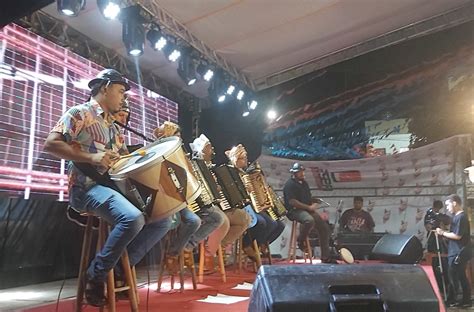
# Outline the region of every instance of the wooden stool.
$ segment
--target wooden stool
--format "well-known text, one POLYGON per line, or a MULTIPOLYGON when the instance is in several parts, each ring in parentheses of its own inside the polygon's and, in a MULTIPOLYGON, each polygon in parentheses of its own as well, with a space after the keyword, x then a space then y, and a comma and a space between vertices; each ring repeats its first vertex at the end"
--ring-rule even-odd
MULTIPOLYGON (((292 227, 291 231, 289 248, 288 259, 294 263, 296 262, 296 256, 297 232, 298 222, 296 221, 292 221, 292 227)), ((312 249, 308 237, 306 237, 305 241, 306 245, 306 249, 304 253, 304 258, 305 264, 307 259, 309 259, 310 264, 312 264, 312 257, 313 259, 312 249)))
MULTIPOLYGON (((115 301, 115 293, 128 290, 131 311, 138 311, 138 295, 136 283, 136 274, 135 269, 130 267, 130 265, 127 250, 125 249, 122 255, 121 260, 125 276, 126 286, 118 288, 115 288, 114 274, 113 269, 109 271, 106 284, 107 296, 107 306, 109 311, 114 312, 116 311, 115 301)), ((76 312, 82 311, 82 305, 84 296, 86 281, 86 273, 89 261, 90 251, 92 239, 93 223, 95 216, 88 214, 86 228, 85 228, 81 254, 80 267, 78 277, 78 284, 76 298, 76 312)), ((105 221, 99 219, 97 250, 101 249, 105 241, 108 234, 108 226, 105 221)))
MULTIPOLYGON (((205 245, 204 241, 199 244, 199 256, 200 254, 199 261, 198 282, 201 283, 203 282, 204 269, 205 259, 205 245)), ((224 260, 222 246, 219 245, 218 250, 217 248, 218 263, 220 274, 221 274, 222 282, 226 283, 226 274, 224 260)))
MULTIPOLYGON (((234 268, 236 264, 238 265, 238 273, 241 274, 242 268, 242 261, 245 260, 245 264, 247 264, 248 257, 243 257, 243 235, 235 242, 234 257, 234 268), (235 264, 235 259, 237 259, 237 263, 236 262, 235 264)), ((256 240, 252 240, 252 247, 255 251, 256 255, 256 260, 255 262, 250 259, 253 264, 254 272, 257 272, 261 265, 262 265, 259 248, 256 240)))
MULTIPOLYGON (((174 235, 176 235, 176 229, 169 231, 166 237, 165 242, 165 247, 162 251, 162 255, 158 275, 157 289, 156 292, 160 292, 163 279, 164 272, 165 270, 169 273, 171 281, 171 289, 174 289, 174 283, 175 279, 174 272, 168 270, 167 260, 166 255, 169 249, 171 238, 174 235)), ((178 257, 179 269, 180 285, 180 292, 184 292, 184 272, 185 268, 188 268, 191 274, 192 279, 193 289, 196 290, 197 288, 194 258, 192 253, 190 254, 190 258, 189 260, 190 264, 185 266, 185 254, 182 250, 178 257)))

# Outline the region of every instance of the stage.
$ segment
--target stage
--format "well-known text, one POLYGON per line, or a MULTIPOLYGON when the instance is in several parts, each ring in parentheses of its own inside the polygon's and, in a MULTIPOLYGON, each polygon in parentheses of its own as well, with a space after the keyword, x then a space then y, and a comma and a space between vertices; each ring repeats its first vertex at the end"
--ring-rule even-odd
MULTIPOLYGON (((219 273, 215 273, 204 277, 204 282, 198 285, 197 289, 193 291, 190 277, 186 276, 184 293, 179 292, 179 283, 175 281, 175 287, 171 290, 169 277, 164 279, 160 293, 156 293, 157 268, 146 269, 142 267, 138 272, 138 281, 140 302, 139 307, 140 311, 209 312, 228 312, 247 311, 251 289, 256 275, 255 273, 244 270, 239 275, 230 265, 227 269, 227 283, 222 283, 219 273)), ((76 284, 76 279, 69 279, 64 281, 59 302, 58 297, 63 281, 59 281, 22 287, 7 289, 0 291, 0 311, 50 312, 55 311, 67 312, 74 311, 76 284)), ((432 285, 436 284, 435 279, 430 266, 422 265, 432 285)), ((129 311, 128 301, 121 300, 117 302, 117 311, 129 311)), ((440 311, 459 311, 455 308, 444 309, 444 305, 440 304, 440 311)), ((98 311, 98 309, 90 306, 85 306, 83 311, 98 311)), ((297 260, 296 264, 290 265, 310 265, 309 263, 305 264, 303 260, 297 260)), ((280 261, 274 265, 287 265, 287 261, 280 261)), ((330 265, 328 264, 320 264, 317 259, 312 265, 330 265)), ((436 286, 434 286, 436 294, 440 298, 439 292, 436 286)), ((370 261, 366 265, 374 265, 378 264, 370 261)), ((336 265, 349 265, 340 263, 336 265)))

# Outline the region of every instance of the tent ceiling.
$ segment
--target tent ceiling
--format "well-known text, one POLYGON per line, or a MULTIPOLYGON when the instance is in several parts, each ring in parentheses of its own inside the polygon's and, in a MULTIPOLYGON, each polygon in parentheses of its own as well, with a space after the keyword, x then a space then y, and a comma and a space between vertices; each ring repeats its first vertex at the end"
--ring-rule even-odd
MULTIPOLYGON (((473 0, 359 0, 355 1, 343 0, 308 0, 304 1, 278 0, 239 1, 233 0, 210 0, 202 1, 180 0, 144 0, 139 3, 153 11, 153 7, 159 7, 168 13, 199 40, 247 77, 257 89, 263 89, 339 61, 350 58, 387 45, 473 19, 473 0), (459 8, 466 5, 469 10, 459 8), (364 42, 371 46, 363 46, 364 42), (339 58, 333 57, 339 53, 339 58), (431 24, 426 25, 428 19, 431 24)), ((59 16, 54 3, 44 9, 47 13, 63 20, 72 27, 107 47, 126 54, 121 37, 121 24, 116 21, 105 21, 98 11, 95 1, 88 1, 86 9, 76 18, 59 16)), ((201 81, 196 86, 186 87, 176 73, 176 64, 168 62, 163 56, 147 47, 144 54, 140 59, 140 65, 152 71, 166 80, 200 97, 207 97, 207 83, 201 81)))

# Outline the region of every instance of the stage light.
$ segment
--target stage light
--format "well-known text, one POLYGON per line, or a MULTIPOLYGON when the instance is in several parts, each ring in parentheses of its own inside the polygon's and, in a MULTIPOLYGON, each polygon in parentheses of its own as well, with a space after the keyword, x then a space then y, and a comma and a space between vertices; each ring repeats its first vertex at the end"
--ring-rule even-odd
POLYGON ((127 50, 128 54, 134 56, 138 56, 143 54, 144 48, 145 35, 145 31, 144 27, 142 23, 143 19, 140 14, 140 7, 138 6, 126 7, 128 8, 123 9, 122 32, 122 38, 127 50))
POLYGON ((243 90, 239 90, 236 97, 238 101, 239 100, 243 100, 241 99, 243 98, 245 94, 243 90))
POLYGON ((199 64, 196 71, 205 81, 210 81, 212 78, 214 74, 214 72, 204 64, 202 63, 200 64, 199 64))
POLYGON ((252 100, 249 105, 249 109, 254 110, 255 110, 258 104, 258 102, 254 100, 252 100))
POLYGON ((273 120, 277 117, 277 113, 273 110, 269 110, 271 111, 268 111, 267 116, 268 119, 273 120))
POLYGON ((147 40, 149 41, 152 48, 159 51, 162 50, 167 43, 167 39, 163 35, 159 29, 154 29, 154 28, 149 30, 146 36, 147 40))
POLYGON ((227 90, 226 92, 228 95, 232 95, 235 90, 235 86, 231 85, 230 85, 227 90))
POLYGON ((97 0, 97 5, 100 11, 105 18, 109 20, 112 20, 117 18, 121 10, 119 4, 117 0, 97 0))
POLYGON ((177 70, 179 76, 185 81, 187 85, 192 85, 196 82, 197 78, 196 73, 196 66, 191 54, 192 52, 193 51, 189 48, 185 48, 187 49, 183 49, 183 56, 180 58, 177 70))
POLYGON ((86 1, 84 0, 57 0, 57 10, 62 14, 68 16, 77 16, 79 13, 85 6, 86 1))
POLYGON ((163 51, 167 59, 173 62, 177 61, 180 56, 181 56, 181 52, 177 49, 174 47, 177 45, 170 43, 166 45, 163 49, 163 51))
POLYGON ((245 110, 242 114, 243 117, 245 117, 249 116, 250 112, 247 110, 245 110))
POLYGON ((225 95, 220 95, 218 98, 218 102, 221 103, 225 101, 226 97, 225 95))

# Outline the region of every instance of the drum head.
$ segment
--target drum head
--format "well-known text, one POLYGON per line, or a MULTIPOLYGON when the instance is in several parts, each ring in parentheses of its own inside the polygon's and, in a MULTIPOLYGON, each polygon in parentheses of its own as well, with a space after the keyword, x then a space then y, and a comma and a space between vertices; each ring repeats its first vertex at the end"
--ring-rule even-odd
POLYGON ((133 172, 144 170, 156 163, 162 162, 163 160, 181 146, 182 142, 179 137, 170 137, 153 142, 137 151, 144 151, 147 153, 143 156, 140 155, 134 156, 120 160, 108 171, 112 179, 120 179, 133 172))
POLYGON ((352 254, 349 250, 345 248, 341 248, 339 251, 339 253, 341 257, 342 260, 347 263, 350 264, 354 263, 354 259, 352 254))

